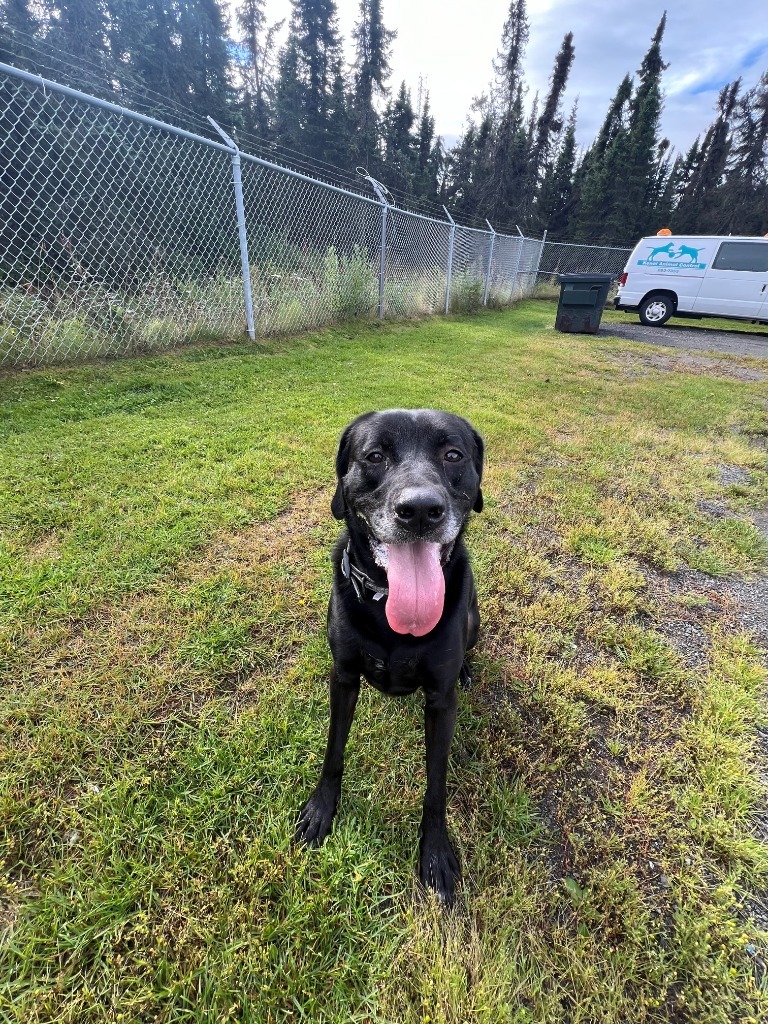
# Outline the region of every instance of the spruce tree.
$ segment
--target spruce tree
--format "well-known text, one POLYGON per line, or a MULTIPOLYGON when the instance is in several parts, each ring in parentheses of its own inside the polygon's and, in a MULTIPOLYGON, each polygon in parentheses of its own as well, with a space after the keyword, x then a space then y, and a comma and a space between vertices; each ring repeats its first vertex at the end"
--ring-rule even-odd
POLYGON ((288 39, 281 55, 276 101, 279 141, 299 149, 312 158, 326 159, 336 144, 330 144, 327 136, 331 111, 338 107, 338 97, 334 98, 337 78, 341 73, 342 59, 341 43, 338 31, 335 0, 292 0, 293 8, 288 39))
POLYGON ((525 198, 530 175, 529 144, 524 118, 523 104, 525 89, 523 62, 529 31, 525 0, 511 0, 507 20, 504 25, 501 48, 494 63, 496 81, 491 100, 492 133, 487 161, 487 176, 484 181, 478 182, 478 199, 484 215, 497 224, 509 224, 519 221, 526 204, 525 198))
POLYGON ((621 184, 621 169, 617 169, 620 177, 616 178, 617 166, 626 154, 628 146, 628 112, 632 89, 632 80, 627 74, 622 80, 612 100, 596 140, 586 153, 574 179, 574 195, 577 200, 577 210, 573 219, 574 241, 597 243, 605 238, 605 214, 612 208, 616 189, 621 184))
POLYGON ((177 92, 181 92, 186 99, 186 103, 202 116, 211 116, 220 121, 227 121, 233 93, 229 78, 229 61, 223 10, 215 0, 180 0, 178 10, 179 64, 183 78, 177 85, 177 92))
POLYGON ((661 76, 667 66, 661 58, 661 44, 666 24, 666 11, 661 19, 640 67, 638 84, 630 104, 629 142, 623 187, 616 192, 609 222, 617 238, 633 239, 642 236, 654 227, 657 214, 653 206, 654 187, 659 170, 659 126, 662 107, 661 76))
POLYGON ((536 221, 539 229, 547 230, 550 237, 555 240, 569 240, 569 227, 574 205, 574 179, 576 160, 576 125, 577 105, 575 102, 562 136, 556 157, 547 168, 540 186, 535 207, 536 221))
POLYGON ((626 114, 632 93, 632 78, 627 73, 622 80, 610 104, 605 118, 594 144, 590 147, 584 159, 589 163, 598 163, 605 155, 606 151, 620 133, 626 130, 627 124, 626 114))
POLYGON ((154 93, 180 103, 188 102, 184 87, 184 74, 178 44, 178 24, 174 11, 160 0, 110 0, 109 44, 112 59, 125 68, 127 80, 137 81, 154 93))
POLYGON ((107 16, 104 2, 100 0, 43 0, 43 6, 49 22, 47 41, 68 54, 94 62, 98 62, 98 58, 107 55, 107 16))
POLYGON ((275 82, 275 37, 284 25, 282 21, 268 27, 264 10, 264 0, 244 0, 237 9, 236 17, 240 33, 240 72, 243 82, 242 101, 244 128, 256 132, 263 140, 269 137, 273 113, 275 82))
POLYGON ((427 92, 424 98, 421 115, 419 119, 417 142, 417 168, 414 183, 414 192, 416 196, 434 202, 438 202, 439 185, 438 181, 442 166, 442 148, 440 138, 435 135, 435 120, 431 113, 429 93, 427 92))
POLYGON ((349 167, 355 165, 352 155, 354 131, 354 123, 351 98, 347 94, 345 82, 343 78, 340 64, 336 65, 331 94, 326 113, 324 159, 332 164, 349 167))
POLYGON ((403 81, 396 96, 388 105, 384 113, 383 124, 384 156, 383 181, 390 187, 409 194, 414 193, 414 181, 418 167, 418 157, 417 140, 413 132, 416 117, 413 107, 410 93, 403 81))
POLYGON ((656 228, 661 211, 656 209, 660 196, 667 193, 666 185, 670 169, 667 160, 668 141, 657 139, 662 105, 661 76, 666 67, 661 57, 661 44, 666 23, 665 13, 661 19, 638 73, 638 83, 634 92, 628 75, 624 78, 611 105, 598 137, 586 154, 577 184, 580 204, 575 226, 576 240, 600 244, 625 244, 656 228))
POLYGON ((763 235, 768 229, 768 172, 765 165, 768 160, 768 72, 764 72, 758 84, 743 95, 736 105, 731 165, 727 173, 723 188, 722 219, 722 232, 763 235))
POLYGON ((673 159, 672 148, 669 140, 664 139, 660 145, 659 158, 656 179, 654 183, 652 201, 656 229, 670 226, 675 205, 675 194, 677 159, 673 159))
POLYGON ((278 73, 275 89, 274 118, 274 137, 284 148, 306 152, 306 141, 303 134, 304 86, 300 78, 300 57, 296 38, 290 35, 279 56, 278 73))
POLYGON ((690 188, 699 167, 701 139, 698 135, 685 155, 677 157, 674 170, 674 207, 676 211, 680 209, 685 194, 690 188))
POLYGON ((593 214, 598 218, 594 232, 589 240, 597 244, 616 245, 625 245, 636 238, 632 215, 633 209, 629 195, 625 190, 632 159, 632 132, 624 130, 619 132, 605 153, 599 173, 599 189, 605 204, 602 210, 593 208, 593 214))
POLYGON ((470 121, 457 145, 446 154, 445 167, 446 173, 442 188, 442 201, 451 204, 457 217, 466 218, 473 217, 479 208, 481 190, 487 179, 488 173, 488 164, 493 128, 490 110, 486 105, 481 108, 482 117, 478 125, 470 121))
POLYGON ((719 232, 723 219, 723 184, 732 145, 731 124, 736 106, 741 83, 740 79, 723 87, 719 95, 717 106, 718 115, 701 142, 697 139, 685 160, 678 167, 676 173, 676 184, 679 195, 675 217, 675 229, 680 232, 694 233, 719 232))
POLYGON ((354 28, 355 58, 353 69, 353 100, 352 107, 355 123, 355 146, 358 159, 375 175, 380 161, 380 146, 381 122, 375 103, 387 95, 387 83, 390 72, 390 58, 392 43, 397 34, 384 28, 381 0, 360 0, 359 19, 354 28))
POLYGON ((552 149, 563 127, 560 111, 562 98, 574 59, 573 32, 568 32, 565 36, 555 60, 554 66, 550 80, 550 87, 541 113, 536 122, 536 130, 531 152, 531 170, 535 180, 538 184, 551 166, 552 149))

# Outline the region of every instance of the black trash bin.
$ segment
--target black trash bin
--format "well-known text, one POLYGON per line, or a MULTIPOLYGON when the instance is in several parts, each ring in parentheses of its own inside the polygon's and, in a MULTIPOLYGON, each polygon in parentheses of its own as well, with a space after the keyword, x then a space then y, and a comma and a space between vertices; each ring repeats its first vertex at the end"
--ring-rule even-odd
POLYGON ((555 326, 558 331, 573 333, 598 333, 602 314, 612 279, 612 275, 603 273, 583 274, 559 274, 560 293, 555 326))

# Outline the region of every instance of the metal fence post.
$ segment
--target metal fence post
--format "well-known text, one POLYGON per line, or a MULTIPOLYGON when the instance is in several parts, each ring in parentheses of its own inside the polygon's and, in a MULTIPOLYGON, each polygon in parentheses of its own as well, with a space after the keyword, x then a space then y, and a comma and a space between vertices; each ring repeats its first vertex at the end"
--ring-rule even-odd
POLYGON ((524 242, 525 240, 518 226, 516 224, 516 228, 518 232, 519 240, 518 250, 516 259, 514 273, 513 271, 509 300, 511 304, 514 300, 514 295, 517 283, 524 242))
POLYGON ((366 173, 364 176, 371 185, 377 196, 382 206, 380 263, 379 272, 379 293, 378 316, 380 320, 384 318, 386 263, 386 253, 388 218, 388 204, 384 192, 386 187, 366 173))
POLYGON ((381 242, 379 277, 379 296, 378 315, 380 320, 384 318, 385 290, 386 268, 386 257, 388 210, 388 206, 386 201, 382 201, 381 242))
POLYGON ((242 186, 240 151, 236 144, 209 115, 208 120, 232 149, 231 158, 238 228, 247 330, 248 335, 251 340, 255 339, 255 329, 247 238, 242 186))
POLYGON ((449 243, 447 265, 446 297, 445 304, 445 314, 448 315, 450 304, 450 297, 452 274, 452 267, 454 251, 454 245, 456 226, 454 221, 446 207, 443 206, 444 211, 450 222, 449 237, 449 243))
POLYGON ((538 283, 538 277, 540 273, 541 261, 547 236, 547 231, 546 228, 543 232, 541 243, 539 250, 535 274, 536 274, 536 283, 538 283))
POLYGON ((483 306, 487 305, 488 296, 490 287, 494 249, 496 233, 489 221, 486 218, 486 222, 491 231, 491 237, 484 293, 483 298, 483 306))

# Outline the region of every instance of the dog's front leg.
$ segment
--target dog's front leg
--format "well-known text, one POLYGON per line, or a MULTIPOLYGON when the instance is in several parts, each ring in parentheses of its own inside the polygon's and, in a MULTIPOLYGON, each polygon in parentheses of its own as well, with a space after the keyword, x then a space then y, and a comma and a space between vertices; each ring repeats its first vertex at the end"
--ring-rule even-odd
POLYGON ((330 726, 325 756, 319 782, 299 815, 296 830, 296 837, 310 845, 320 845, 330 832, 339 801, 344 763, 344 752, 360 690, 360 677, 339 672, 334 665, 330 677, 330 726))
POLYGON ((440 899, 449 905, 453 902, 456 882, 461 878, 459 864, 447 833, 446 810, 446 792, 448 757, 455 727, 457 711, 457 694, 455 684, 448 693, 426 691, 425 699, 425 730, 427 781, 420 834, 420 877, 423 884, 434 889, 440 899))

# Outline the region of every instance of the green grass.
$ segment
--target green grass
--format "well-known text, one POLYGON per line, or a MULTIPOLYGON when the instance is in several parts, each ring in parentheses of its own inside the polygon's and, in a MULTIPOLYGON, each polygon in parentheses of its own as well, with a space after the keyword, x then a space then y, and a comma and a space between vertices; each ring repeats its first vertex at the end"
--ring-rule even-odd
POLYGON ((0 859, 0 1020, 20 1022, 437 1022, 749 1024, 768 1015, 768 938, 749 913, 768 876, 768 852, 754 824, 763 798, 755 726, 762 722, 765 675, 758 651, 709 577, 761 572, 767 551, 747 513, 768 503, 768 386, 710 372, 631 371, 634 355, 649 348, 592 336, 554 335, 552 303, 528 302, 507 313, 383 326, 358 324, 289 340, 211 347, 114 363, 0 376, 0 671, 0 859), (471 691, 463 694, 450 768, 449 817, 466 873, 457 908, 445 915, 415 883, 416 837, 424 779, 421 703, 363 692, 350 740, 343 802, 333 834, 318 852, 292 846, 293 821, 319 770, 327 723, 325 613, 330 577, 327 552, 339 529, 329 512, 335 444, 345 422, 369 408, 427 405, 468 414, 487 439, 486 508, 469 529, 484 622, 471 691), (723 464, 746 471, 737 487, 718 482, 723 464), (698 637, 697 658, 687 658, 679 626, 698 637), (720 518, 702 512, 701 500, 728 502, 720 518))

